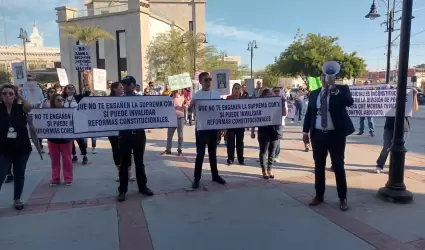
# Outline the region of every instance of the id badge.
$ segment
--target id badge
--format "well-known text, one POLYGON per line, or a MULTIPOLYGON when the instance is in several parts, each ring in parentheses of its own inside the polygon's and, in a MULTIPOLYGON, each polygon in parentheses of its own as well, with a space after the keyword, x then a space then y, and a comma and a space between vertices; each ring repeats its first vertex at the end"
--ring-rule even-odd
POLYGON ((16 139, 17 137, 17 132, 15 132, 13 127, 9 127, 8 133, 7 134, 7 138, 12 139, 16 139))

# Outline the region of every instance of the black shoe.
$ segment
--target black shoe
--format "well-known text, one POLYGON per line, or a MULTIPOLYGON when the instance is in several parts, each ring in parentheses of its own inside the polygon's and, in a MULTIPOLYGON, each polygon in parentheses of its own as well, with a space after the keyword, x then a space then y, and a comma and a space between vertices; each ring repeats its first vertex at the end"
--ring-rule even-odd
POLYGON ((194 180, 192 184, 192 189, 199 189, 200 185, 200 181, 198 180, 194 180))
POLYGON ((149 188, 145 186, 145 187, 139 189, 139 193, 143 194, 147 196, 153 196, 154 194, 149 188))
POLYGON ((78 160, 78 158, 75 154, 72 158, 72 162, 77 162, 78 160))
POLYGON ((361 132, 357 133, 357 135, 363 135, 364 133, 365 132, 361 132))
POLYGON ((83 159, 82 164, 85 165, 88 163, 88 159, 87 156, 83 156, 83 159))
POLYGON ((240 161, 238 161, 240 165, 245 165, 244 160, 240 161))
POLYGON ((121 192, 117 197, 117 201, 121 202, 125 201, 126 197, 126 193, 125 192, 121 192))
POLYGON ((9 175, 9 173, 6 177, 5 181, 3 182, 5 183, 9 183, 13 181, 14 179, 13 175, 9 175))
POLYGON ((212 178, 213 183, 214 182, 216 182, 220 184, 225 185, 226 183, 226 181, 218 175, 212 178))
POLYGON ((374 137, 374 132, 370 131, 369 133, 371 137, 374 137))
POLYGON ((233 161, 231 160, 227 160, 227 165, 232 165, 233 163, 233 161))

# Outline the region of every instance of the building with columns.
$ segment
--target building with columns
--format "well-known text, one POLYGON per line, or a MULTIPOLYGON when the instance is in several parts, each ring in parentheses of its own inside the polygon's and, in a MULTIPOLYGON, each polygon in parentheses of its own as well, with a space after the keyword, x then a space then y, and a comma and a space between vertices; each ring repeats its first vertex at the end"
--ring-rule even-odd
MULTIPOLYGON (((58 18, 57 20, 59 27, 66 25, 98 26, 112 35, 116 40, 100 40, 91 45, 92 68, 102 68, 107 70, 107 78, 113 81, 117 81, 127 74, 135 77, 138 82, 146 85, 150 78, 148 74, 148 62, 146 58, 146 54, 149 44, 158 34, 166 32, 173 28, 185 32, 189 30, 189 25, 193 23, 194 33, 205 33, 205 0, 119 0, 115 1, 101 0, 86 0, 85 11, 66 6, 56 8, 58 18)), ((75 68, 72 52, 72 49, 78 42, 67 36, 59 29, 60 35, 61 65, 67 70, 69 81, 78 85, 78 73, 75 68)))
MULTIPOLYGON (((26 43, 26 53, 28 66, 29 70, 44 68, 55 68, 55 62, 60 62, 60 49, 55 47, 44 47, 43 38, 40 34, 38 28, 34 23, 30 37, 30 42, 26 43)), ((15 62, 20 62, 25 60, 23 45, 14 45, 10 46, 6 45, 0 45, 0 71, 4 71, 11 72, 11 64, 15 62)))

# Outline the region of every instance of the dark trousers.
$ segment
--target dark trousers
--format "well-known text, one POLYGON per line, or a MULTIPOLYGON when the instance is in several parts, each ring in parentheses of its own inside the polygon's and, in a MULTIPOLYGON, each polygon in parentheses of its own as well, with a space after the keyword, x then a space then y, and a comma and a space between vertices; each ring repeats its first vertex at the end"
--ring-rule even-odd
POLYGON ((293 119, 291 120, 295 121, 295 119, 298 113, 298 121, 301 121, 302 119, 303 106, 303 102, 299 100, 295 100, 295 103, 294 103, 296 111, 295 110, 295 115, 293 119))
POLYGON ((265 133, 258 133, 259 149, 259 155, 260 165, 263 171, 264 170, 271 170, 273 166, 276 150, 279 140, 276 138, 271 138, 269 134, 265 133))
POLYGON ((340 199, 346 199, 347 193, 347 185, 344 164, 345 155, 346 137, 338 134, 334 131, 330 131, 326 133, 319 130, 315 130, 312 135, 311 141, 312 145, 313 152, 313 156, 315 163, 315 182, 316 196, 323 197, 325 192, 326 179, 325 177, 326 159, 329 152, 336 179, 336 183, 338 195, 340 199))
MULTIPOLYGON (((113 159, 116 166, 120 166, 121 164, 121 153, 119 147, 119 137, 117 136, 109 136, 108 138, 110 142, 112 150, 113 159)), ((131 158, 130 159, 131 161, 131 158)))
POLYGON ((13 163, 14 186, 14 200, 19 200, 21 197, 24 185, 25 179, 25 174, 27 162, 31 153, 26 154, 10 155, 11 156, 0 155, 0 191, 4 180, 10 168, 13 163))
POLYGON ((72 149, 72 155, 76 155, 76 151, 75 142, 76 141, 78 145, 82 155, 85 156, 87 155, 87 140, 83 138, 78 138, 73 142, 72 149))
POLYGON ((12 165, 11 163, 8 169, 7 175, 10 175, 8 176, 12 175, 12 165))
POLYGON ((228 129, 226 134, 227 140, 227 148, 228 160, 234 161, 235 155, 235 146, 238 160, 240 163, 245 161, 244 160, 244 133, 245 129, 243 128, 240 128, 236 129, 228 129))
POLYGON ((135 171, 137 182, 139 189, 144 188, 147 183, 147 178, 143 161, 146 143, 146 135, 144 130, 139 130, 132 132, 121 132, 118 144, 121 154, 121 163, 119 171, 120 185, 118 189, 119 193, 125 193, 128 189, 128 169, 131 165, 130 159, 131 161, 131 155, 133 150, 133 154, 135 165, 135 171))
POLYGON ((217 152, 218 132, 217 130, 206 130, 204 131, 196 131, 196 149, 197 155, 196 155, 194 175, 195 180, 200 180, 201 178, 203 161, 205 156, 205 151, 207 145, 208 147, 208 152, 210 164, 211 172, 213 177, 218 176, 217 159, 217 155, 216 157, 217 152))
MULTIPOLYGON (((116 166, 120 166, 121 164, 121 151, 119 147, 119 137, 117 136, 112 136, 108 137, 109 140, 111 145, 113 158, 114 163, 116 166)), ((129 166, 131 166, 131 155, 129 155, 128 158, 129 166)))
POLYGON ((41 149, 43 149, 43 144, 42 143, 43 139, 39 139, 39 141, 41 149))

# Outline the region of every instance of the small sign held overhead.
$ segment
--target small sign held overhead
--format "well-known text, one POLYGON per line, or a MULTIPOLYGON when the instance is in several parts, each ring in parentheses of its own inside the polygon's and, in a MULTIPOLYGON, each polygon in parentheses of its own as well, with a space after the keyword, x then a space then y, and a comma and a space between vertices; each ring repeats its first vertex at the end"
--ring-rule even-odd
POLYGON ((69 81, 67 75, 66 70, 62 68, 57 68, 57 73, 60 85, 62 86, 66 86, 69 85, 69 81))
POLYGON ((102 69, 94 68, 93 71, 93 89, 99 91, 107 91, 107 74, 106 70, 102 69))
POLYGON ((81 45, 77 45, 73 47, 73 49, 74 61, 76 70, 79 71, 91 70, 92 68, 90 47, 89 46, 81 45))
POLYGON ((12 70, 14 82, 14 84, 23 84, 27 83, 28 79, 27 78, 27 73, 26 69, 25 64, 24 62, 15 62, 17 63, 12 63, 12 70))

